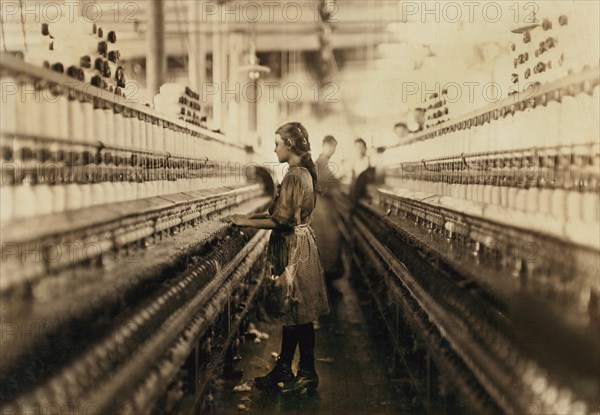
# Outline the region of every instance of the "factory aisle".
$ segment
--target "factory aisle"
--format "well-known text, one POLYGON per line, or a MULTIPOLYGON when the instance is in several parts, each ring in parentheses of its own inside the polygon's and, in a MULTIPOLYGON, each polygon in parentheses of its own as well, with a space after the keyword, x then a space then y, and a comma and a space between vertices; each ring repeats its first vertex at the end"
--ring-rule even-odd
MULTIPOLYGON (((331 314, 321 320, 317 335, 316 366, 320 379, 319 392, 310 396, 286 397, 264 393, 253 386, 254 377, 267 373, 274 363, 273 351, 279 353, 280 339, 280 328, 263 325, 258 325, 258 330, 269 334, 269 339, 258 344, 248 340, 241 349, 242 359, 235 368, 244 370, 242 381, 226 381, 217 388, 212 414, 313 414, 317 415, 354 414, 408 414, 421 412, 415 404, 408 379, 396 378, 391 380, 388 374, 391 364, 391 353, 379 338, 383 338, 383 332, 377 333, 377 325, 373 324, 374 316, 369 315, 361 306, 359 298, 347 277, 334 282, 341 294, 335 297, 331 314), (253 388, 247 392, 234 392, 232 388, 245 383, 253 388)), ((297 369, 298 351, 293 366, 297 369)))

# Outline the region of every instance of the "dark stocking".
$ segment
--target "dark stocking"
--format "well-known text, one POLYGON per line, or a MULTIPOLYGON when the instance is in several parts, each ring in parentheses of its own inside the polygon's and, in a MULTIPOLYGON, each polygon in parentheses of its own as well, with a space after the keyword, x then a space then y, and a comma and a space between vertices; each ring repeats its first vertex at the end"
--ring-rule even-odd
POLYGON ((292 363, 298 341, 295 328, 298 326, 283 326, 280 358, 280 362, 284 364, 291 365, 292 363))
POLYGON ((315 339, 315 330, 312 322, 296 326, 296 332, 300 350, 300 362, 299 367, 308 370, 314 370, 314 361, 315 339))

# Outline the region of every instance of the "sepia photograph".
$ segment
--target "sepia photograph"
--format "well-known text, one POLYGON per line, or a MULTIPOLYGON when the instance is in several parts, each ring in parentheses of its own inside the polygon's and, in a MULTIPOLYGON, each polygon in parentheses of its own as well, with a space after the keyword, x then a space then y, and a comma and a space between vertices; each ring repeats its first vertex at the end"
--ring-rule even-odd
POLYGON ((0 0, 0 415, 600 415, 600 0, 0 0))

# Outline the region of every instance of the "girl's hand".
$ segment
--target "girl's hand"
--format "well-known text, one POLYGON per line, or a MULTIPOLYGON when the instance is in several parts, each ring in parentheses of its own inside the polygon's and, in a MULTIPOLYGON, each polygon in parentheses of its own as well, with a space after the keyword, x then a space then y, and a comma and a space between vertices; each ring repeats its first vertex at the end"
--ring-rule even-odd
POLYGON ((231 220, 234 225, 241 226, 245 226, 244 223, 246 217, 245 215, 237 214, 236 214, 231 216, 231 220))
POLYGON ((241 221, 244 219, 244 215, 236 214, 228 216, 227 216, 220 219, 222 222, 229 222, 235 225, 241 225, 241 221))

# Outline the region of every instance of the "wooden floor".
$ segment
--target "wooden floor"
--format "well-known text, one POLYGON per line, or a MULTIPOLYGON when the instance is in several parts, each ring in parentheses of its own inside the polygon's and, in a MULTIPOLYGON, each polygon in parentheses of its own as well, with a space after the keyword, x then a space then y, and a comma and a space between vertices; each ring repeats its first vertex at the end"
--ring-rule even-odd
MULTIPOLYGON (((350 414, 378 415, 383 414, 418 414, 422 413, 412 393, 408 379, 398 378, 390 379, 391 353, 382 340, 383 332, 377 326, 367 307, 362 307, 359 299, 347 276, 334 282, 340 294, 332 297, 334 310, 329 316, 323 318, 317 331, 316 368, 320 378, 318 393, 309 396, 287 397, 267 394, 256 389, 253 385, 254 377, 266 374, 274 364, 273 352, 279 353, 281 328, 258 324, 258 329, 269 334, 271 338, 258 344, 248 341, 241 348, 242 359, 235 367, 244 371, 242 380, 220 382, 213 401, 211 414, 313 414, 317 415, 350 414), (234 386, 246 383, 253 388, 247 392, 233 392, 234 386)), ((293 367, 297 368, 298 354, 297 350, 293 367)))

